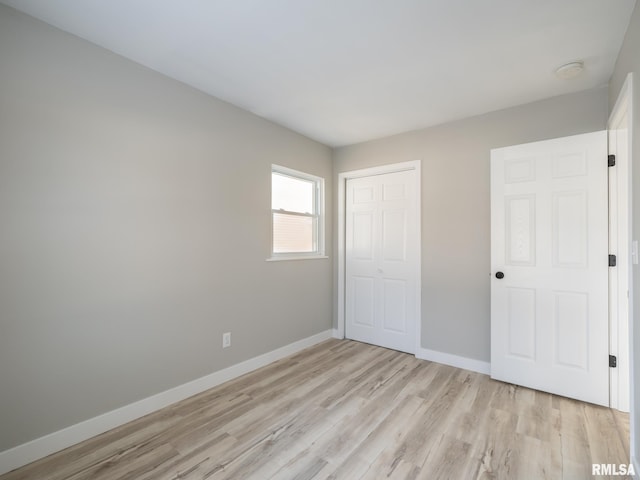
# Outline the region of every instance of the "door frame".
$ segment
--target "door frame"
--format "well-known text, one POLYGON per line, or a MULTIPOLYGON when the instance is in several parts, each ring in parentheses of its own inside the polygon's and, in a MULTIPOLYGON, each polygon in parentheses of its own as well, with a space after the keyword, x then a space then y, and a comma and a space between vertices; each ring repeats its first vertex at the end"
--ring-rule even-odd
MULTIPOLYGON (((609 184, 610 247, 610 251, 619 255, 623 252, 624 263, 619 265, 625 268, 613 269, 610 273, 610 325, 610 353, 618 357, 618 368, 610 369, 610 407, 627 412, 631 409, 631 422, 634 422, 634 395, 630 380, 633 376, 633 328, 632 245, 631 215, 632 211, 632 170, 633 94, 633 73, 628 73, 608 120, 607 129, 609 133, 616 128, 626 113, 627 119, 627 157, 617 155, 615 167, 609 171, 609 184), (617 315, 621 308, 620 295, 628 291, 628 298, 626 315, 617 315)), ((613 153, 609 144, 609 153, 613 153)))
MULTIPOLYGON (((421 160, 415 160, 406 162, 385 165, 344 172, 338 174, 338 293, 338 320, 337 331, 334 336, 341 339, 345 339, 346 301, 346 280, 346 187, 347 180, 352 179, 406 171, 414 171, 414 176, 416 191, 416 208, 418 223, 417 233, 419 245, 421 246, 421 160)), ((421 348, 421 251, 421 247, 417 251, 418 257, 416 268, 416 309, 417 315, 415 329, 416 340, 414 354, 418 354, 421 348)))

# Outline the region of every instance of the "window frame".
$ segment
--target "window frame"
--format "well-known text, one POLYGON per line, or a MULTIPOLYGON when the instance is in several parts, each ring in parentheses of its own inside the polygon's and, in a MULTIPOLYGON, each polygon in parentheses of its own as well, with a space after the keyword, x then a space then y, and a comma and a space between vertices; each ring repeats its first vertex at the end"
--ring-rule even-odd
POLYGON ((270 229, 270 256, 266 261, 292 260, 311 259, 328 258, 325 254, 325 217, 324 194, 324 178, 272 163, 270 180, 271 184, 270 193, 271 212, 270 229), (311 252, 274 252, 274 214, 284 214, 308 217, 313 219, 313 242, 315 249, 311 252), (311 182, 313 185, 313 206, 314 210, 311 214, 289 211, 282 209, 273 209, 273 173, 296 179, 311 182))

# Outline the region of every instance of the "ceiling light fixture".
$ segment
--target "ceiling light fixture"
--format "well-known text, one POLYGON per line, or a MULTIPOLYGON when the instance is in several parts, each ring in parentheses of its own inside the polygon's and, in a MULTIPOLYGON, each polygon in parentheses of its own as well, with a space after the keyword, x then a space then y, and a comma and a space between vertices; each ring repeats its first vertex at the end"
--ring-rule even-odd
POLYGON ((571 79, 576 77, 582 73, 584 69, 584 63, 581 61, 574 62, 568 63, 557 68, 555 71, 556 76, 561 79, 571 79))

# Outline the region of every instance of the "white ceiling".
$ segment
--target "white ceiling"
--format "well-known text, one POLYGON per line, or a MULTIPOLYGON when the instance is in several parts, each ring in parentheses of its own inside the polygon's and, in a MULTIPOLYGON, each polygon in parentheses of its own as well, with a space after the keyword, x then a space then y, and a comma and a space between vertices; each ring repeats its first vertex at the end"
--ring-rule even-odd
POLYGON ((609 80, 636 0, 189 0, 0 0, 15 8, 208 93, 331 146, 351 144, 606 84, 609 80), (581 77, 568 81, 554 77, 555 67, 581 59, 587 68, 581 77))

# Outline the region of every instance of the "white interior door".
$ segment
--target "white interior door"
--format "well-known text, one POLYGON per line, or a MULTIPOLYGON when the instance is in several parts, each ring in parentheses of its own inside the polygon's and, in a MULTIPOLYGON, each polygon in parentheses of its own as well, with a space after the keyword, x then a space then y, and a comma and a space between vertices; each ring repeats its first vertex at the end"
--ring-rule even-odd
POLYGON ((609 405, 608 330, 608 270, 607 133, 603 131, 587 134, 491 150, 491 221, 492 227, 491 256, 492 269, 491 304, 491 374, 492 378, 602 405, 609 405))
POLYGON ((415 354, 416 342, 416 326, 418 321, 417 294, 417 281, 420 270, 419 259, 419 222, 417 210, 416 170, 409 170, 346 180, 345 268, 345 293, 346 337, 352 339, 415 354))

